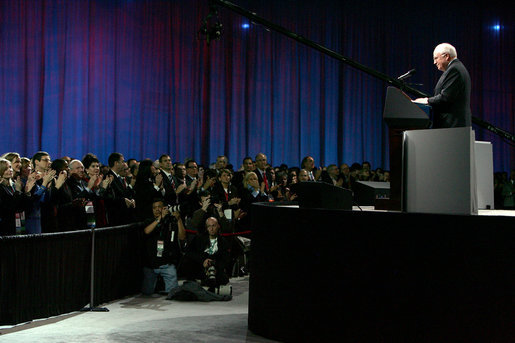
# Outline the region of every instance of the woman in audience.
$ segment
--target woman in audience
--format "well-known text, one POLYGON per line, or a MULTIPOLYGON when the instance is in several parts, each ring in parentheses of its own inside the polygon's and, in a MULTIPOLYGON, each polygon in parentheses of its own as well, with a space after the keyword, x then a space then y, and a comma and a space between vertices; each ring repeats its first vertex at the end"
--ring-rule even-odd
POLYGON ((13 180, 17 180, 15 179, 20 175, 21 167, 21 158, 19 154, 15 152, 8 152, 1 156, 0 158, 3 158, 11 162, 11 166, 13 170, 13 180))
POLYGON ((24 211, 28 204, 30 197, 30 193, 36 182, 35 177, 29 177, 27 183, 24 188, 20 177, 18 176, 15 182, 13 179, 14 172, 10 161, 0 158, 0 235, 14 235, 18 233, 24 233, 21 220, 24 215, 24 211))
POLYGON ((290 168, 288 175, 288 186, 290 186, 298 182, 298 168, 290 168))

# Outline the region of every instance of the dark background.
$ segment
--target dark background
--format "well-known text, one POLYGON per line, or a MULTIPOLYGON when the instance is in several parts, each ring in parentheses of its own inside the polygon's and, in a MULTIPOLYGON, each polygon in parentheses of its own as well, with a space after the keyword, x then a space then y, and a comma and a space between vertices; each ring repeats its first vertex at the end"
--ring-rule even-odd
MULTIPOLYGON (((81 158, 86 152, 94 152, 106 164, 109 152, 120 151, 128 158, 156 158, 162 153, 171 153, 174 161, 192 157, 203 163, 213 162, 217 155, 225 154, 237 168, 244 156, 264 152, 273 164, 299 165, 303 156, 311 154, 318 165, 369 160, 373 167, 388 167, 388 133, 382 117, 386 84, 258 25, 243 29, 246 19, 225 9, 219 10, 224 29, 223 38, 209 45, 196 37, 201 21, 209 12, 207 1, 99 1, 13 1, 0 1, 0 109, 3 133, 0 137, 1 150, 18 152, 29 157, 38 150, 46 150, 55 158, 65 155, 81 158)), ((440 74, 432 64, 432 52, 437 43, 448 42, 454 45, 472 77, 472 111, 474 115, 510 132, 515 132, 513 82, 515 40, 511 5, 481 2, 455 3, 447 1, 416 2, 410 1, 233 1, 239 5, 369 67, 395 77, 413 68, 418 70, 410 82, 423 83, 422 90, 430 94, 440 74)), ((493 141, 494 168, 497 172, 515 167, 515 149, 487 131, 475 128, 478 140, 493 141)))

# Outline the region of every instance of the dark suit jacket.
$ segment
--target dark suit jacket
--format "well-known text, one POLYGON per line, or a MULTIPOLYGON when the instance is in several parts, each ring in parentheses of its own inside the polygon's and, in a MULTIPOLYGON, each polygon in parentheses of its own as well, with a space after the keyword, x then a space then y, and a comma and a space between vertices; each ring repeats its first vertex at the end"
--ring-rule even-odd
POLYGON ((29 203, 29 198, 26 194, 15 191, 10 187, 0 184, 0 236, 5 235, 15 235, 16 233, 15 217, 17 212, 21 212, 25 210, 29 203))
MULTIPOLYGON (((165 190, 164 201, 169 205, 175 205, 177 202, 177 197, 175 191, 176 185, 172 184, 171 180, 168 177, 162 170, 161 172, 160 172, 163 178, 163 186, 165 190)), ((175 179, 172 175, 172 178, 174 181, 175 184, 175 179)))
POLYGON ((53 189, 51 192, 52 201, 57 207, 57 231, 64 231, 87 229, 87 219, 84 206, 74 201, 75 199, 95 200, 95 193, 86 189, 87 184, 84 180, 80 180, 70 177, 66 181, 60 189, 53 189))
MULTIPOLYGON (((237 198, 239 193, 236 187, 231 184, 230 183, 226 200, 226 194, 224 188, 220 182, 216 182, 213 186, 211 193, 211 199, 212 199, 211 203, 222 203, 224 210, 229 208, 228 201, 233 198, 237 198)), ((235 210, 239 207, 236 205, 230 206, 235 210)))
POLYGON ((123 182, 110 170, 108 175, 113 175, 114 179, 113 180, 107 189, 105 195, 105 204, 107 212, 107 216, 109 225, 114 226, 132 223, 134 220, 134 208, 127 208, 125 198, 130 199, 134 199, 134 190, 128 186, 125 186, 123 182))
MULTIPOLYGON (((258 168, 256 168, 254 172, 255 172, 258 178, 258 181, 260 185, 264 182, 264 180, 263 176, 258 168)), ((265 187, 265 191, 268 192, 271 185, 271 179, 269 175, 265 172, 264 173, 266 174, 267 178, 267 180, 269 187, 265 187)))
POLYGON ((462 62, 455 58, 448 66, 446 71, 441 76, 435 88, 435 92, 433 97, 428 98, 428 104, 432 106, 434 113, 434 128, 446 128, 471 126, 470 94, 471 90, 471 82, 469 74, 462 62))

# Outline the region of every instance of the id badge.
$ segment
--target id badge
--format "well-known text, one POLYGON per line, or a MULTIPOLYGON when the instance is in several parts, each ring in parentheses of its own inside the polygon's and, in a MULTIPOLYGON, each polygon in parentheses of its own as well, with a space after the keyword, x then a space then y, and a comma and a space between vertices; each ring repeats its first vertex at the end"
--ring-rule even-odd
POLYGON ((157 243, 157 257, 162 257, 164 249, 164 241, 160 240, 158 240, 157 243))

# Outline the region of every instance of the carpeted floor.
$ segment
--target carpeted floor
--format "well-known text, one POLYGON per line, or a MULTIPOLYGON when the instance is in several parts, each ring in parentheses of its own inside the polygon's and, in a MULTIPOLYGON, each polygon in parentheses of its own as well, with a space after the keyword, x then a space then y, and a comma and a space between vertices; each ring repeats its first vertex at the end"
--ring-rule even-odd
POLYGON ((248 300, 248 277, 231 279, 231 284, 233 288, 233 300, 226 302, 183 302, 166 300, 164 295, 160 296, 147 297, 140 295, 101 305, 108 308, 110 312, 76 312, 56 317, 36 321, 11 327, 0 327, 0 342, 36 342, 40 343, 73 342, 95 343, 100 342, 251 342, 275 342, 253 334, 247 329, 248 300))

